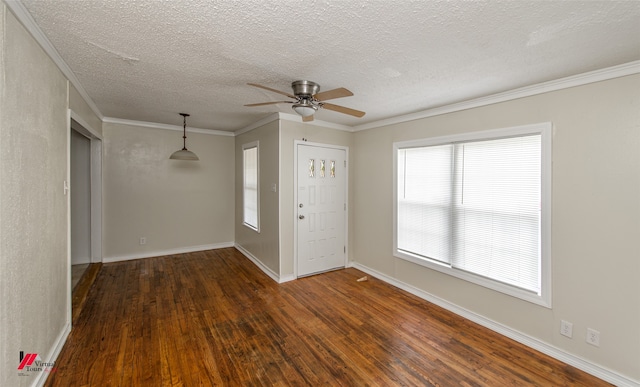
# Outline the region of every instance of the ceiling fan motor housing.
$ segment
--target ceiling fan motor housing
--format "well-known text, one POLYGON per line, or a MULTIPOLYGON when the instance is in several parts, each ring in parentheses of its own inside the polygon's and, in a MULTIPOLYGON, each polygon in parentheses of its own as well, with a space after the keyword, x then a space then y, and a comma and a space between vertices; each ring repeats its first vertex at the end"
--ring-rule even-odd
POLYGON ((312 96, 318 93, 320 88, 320 85, 314 82, 302 80, 292 82, 293 94, 297 96, 312 96))

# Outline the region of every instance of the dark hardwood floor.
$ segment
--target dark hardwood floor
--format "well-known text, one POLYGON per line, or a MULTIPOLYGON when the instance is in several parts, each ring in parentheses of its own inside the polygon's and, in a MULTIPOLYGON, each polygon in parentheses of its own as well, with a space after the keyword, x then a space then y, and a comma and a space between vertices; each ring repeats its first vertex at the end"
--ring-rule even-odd
POLYGON ((566 385, 601 386, 609 384, 453 314, 370 276, 368 281, 356 282, 364 273, 354 269, 345 269, 305 278, 279 285, 233 248, 106 264, 98 275, 63 350, 56 361, 57 371, 50 374, 46 386, 273 386, 365 385, 386 386, 562 386, 566 385))
POLYGON ((85 304, 89 291, 102 267, 102 263, 90 263, 82 274, 77 283, 73 288, 72 293, 72 324, 74 326, 85 304))

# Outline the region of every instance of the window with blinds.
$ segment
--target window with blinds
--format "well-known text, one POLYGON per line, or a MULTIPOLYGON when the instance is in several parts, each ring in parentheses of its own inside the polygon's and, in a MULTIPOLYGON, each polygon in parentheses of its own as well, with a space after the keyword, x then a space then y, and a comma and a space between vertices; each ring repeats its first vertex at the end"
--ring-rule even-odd
POLYGON ((259 232, 259 164, 258 142, 253 142, 248 144, 243 145, 243 224, 259 232))
POLYGON ((544 129, 551 126, 538 125, 435 139, 394 144, 396 169, 394 254, 480 284, 546 305, 549 282, 546 242, 548 223, 546 207, 549 173, 544 167, 551 164, 545 155, 550 153, 544 145, 548 135, 544 129))

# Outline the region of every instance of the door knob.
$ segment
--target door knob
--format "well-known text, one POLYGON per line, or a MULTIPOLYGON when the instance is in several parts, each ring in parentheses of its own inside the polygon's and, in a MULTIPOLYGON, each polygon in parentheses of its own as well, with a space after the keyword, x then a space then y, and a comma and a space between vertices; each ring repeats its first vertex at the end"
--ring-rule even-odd
POLYGON ((304 215, 299 215, 298 218, 300 219, 304 219, 305 218, 304 215))

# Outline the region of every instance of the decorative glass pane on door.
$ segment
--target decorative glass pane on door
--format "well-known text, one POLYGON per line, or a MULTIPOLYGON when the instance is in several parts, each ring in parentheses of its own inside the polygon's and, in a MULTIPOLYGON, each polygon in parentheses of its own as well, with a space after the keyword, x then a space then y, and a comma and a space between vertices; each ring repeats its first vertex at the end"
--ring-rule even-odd
POLYGON ((323 178, 325 177, 325 160, 320 160, 320 177, 323 178))
POLYGON ((330 165, 330 176, 331 178, 335 178, 335 160, 331 160, 330 165))
POLYGON ((313 178, 314 176, 315 178, 315 159, 310 159, 309 162, 309 177, 313 178))

